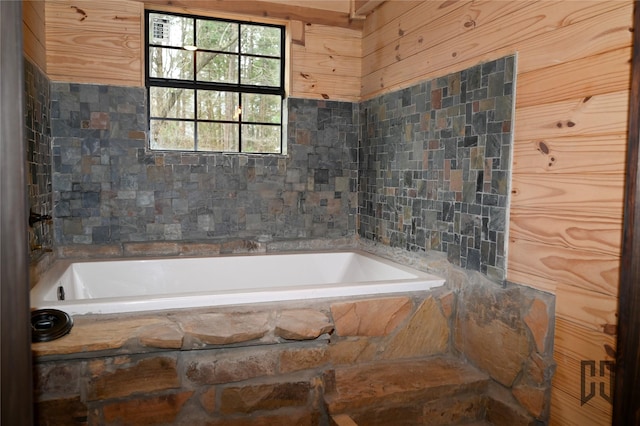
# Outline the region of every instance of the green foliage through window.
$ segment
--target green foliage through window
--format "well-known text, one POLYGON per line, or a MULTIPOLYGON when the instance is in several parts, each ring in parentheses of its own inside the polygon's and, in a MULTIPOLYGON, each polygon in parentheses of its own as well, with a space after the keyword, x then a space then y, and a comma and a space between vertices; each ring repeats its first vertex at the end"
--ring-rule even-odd
POLYGON ((284 94, 284 27, 252 23, 148 11, 146 15, 147 33, 146 84, 148 89, 150 148, 159 150, 270 153, 282 153, 282 114, 284 94))

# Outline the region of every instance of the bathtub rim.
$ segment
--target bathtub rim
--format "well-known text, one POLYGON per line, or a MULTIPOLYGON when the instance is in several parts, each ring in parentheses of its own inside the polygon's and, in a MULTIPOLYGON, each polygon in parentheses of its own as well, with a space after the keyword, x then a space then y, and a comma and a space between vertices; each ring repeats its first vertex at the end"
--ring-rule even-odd
POLYGON ((149 256, 90 258, 68 258, 56 260, 30 291, 30 304, 32 310, 45 308, 58 309, 76 315, 132 314, 145 312, 216 307, 239 306, 260 303, 269 303, 346 297, 385 296, 431 290, 442 286, 446 283, 446 279, 434 273, 412 265, 408 266, 391 259, 359 249, 293 250, 269 252, 243 253, 184 256, 149 256), (193 292, 180 295, 154 295, 151 301, 148 296, 109 297, 93 299, 79 299, 72 304, 62 301, 44 301, 34 306, 33 296, 49 290, 41 290, 44 286, 53 285, 72 264, 83 263, 98 263, 120 261, 145 261, 154 260, 169 261, 187 259, 266 256, 327 254, 328 253, 353 253, 372 259, 418 276, 410 279, 386 280, 382 283, 374 281, 368 281, 353 283, 327 284, 308 286, 302 289, 291 286, 278 287, 277 290, 223 291, 212 294, 208 292, 193 292), (118 308, 102 309, 100 305, 108 305, 118 302, 118 308), (327 290, 334 290, 338 288, 342 289, 335 294, 325 295, 321 293, 327 290), (80 313, 74 308, 69 309, 70 305, 84 307, 80 313), (100 311, 90 311, 91 306, 100 311), (267 297, 270 293, 279 297, 267 297), (362 291, 366 288, 373 291, 362 291), (403 284, 402 288, 396 287, 403 284))

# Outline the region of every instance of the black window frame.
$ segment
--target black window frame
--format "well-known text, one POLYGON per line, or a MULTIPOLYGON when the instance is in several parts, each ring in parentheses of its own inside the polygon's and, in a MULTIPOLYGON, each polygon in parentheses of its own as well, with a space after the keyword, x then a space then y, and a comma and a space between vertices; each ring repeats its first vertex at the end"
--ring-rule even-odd
MULTIPOLYGON (((286 57, 286 26, 268 23, 171 12, 159 10, 145 9, 145 85, 147 93, 147 130, 149 135, 147 146, 150 150, 159 152, 206 153, 277 155, 284 154, 285 135, 286 127, 283 121, 286 116, 284 109, 286 96, 285 83, 286 57), (201 81, 197 81, 197 73, 194 72, 193 80, 186 80, 154 77, 150 77, 150 49, 154 47, 176 49, 176 48, 151 43, 150 36, 150 14, 169 15, 192 19, 194 23, 193 38, 195 44, 196 37, 196 20, 205 20, 238 24, 238 52, 231 53, 237 55, 238 61, 238 83, 225 83, 201 81), (197 90, 207 90, 239 93, 239 109, 242 111, 242 94, 257 94, 276 95, 280 96, 280 124, 260 122, 243 121, 241 113, 237 121, 199 119, 197 112, 197 90), (242 25, 261 26, 280 29, 280 87, 275 87, 246 84, 241 83, 242 58, 246 57, 275 59, 273 56, 245 53, 241 52, 240 34, 242 33, 242 25), (151 87, 189 89, 194 90, 194 119, 151 117, 151 87), (151 148, 151 122, 155 119, 188 122, 194 123, 194 144, 192 150, 178 149, 165 149, 151 148), (220 151, 198 150, 198 122, 238 124, 238 151, 220 151), (269 125, 280 128, 280 144, 278 152, 266 152, 244 151, 242 142, 243 124, 252 125, 269 125)), ((216 52, 208 49, 191 51, 194 56, 193 63, 196 68, 196 54, 203 51, 216 52)))

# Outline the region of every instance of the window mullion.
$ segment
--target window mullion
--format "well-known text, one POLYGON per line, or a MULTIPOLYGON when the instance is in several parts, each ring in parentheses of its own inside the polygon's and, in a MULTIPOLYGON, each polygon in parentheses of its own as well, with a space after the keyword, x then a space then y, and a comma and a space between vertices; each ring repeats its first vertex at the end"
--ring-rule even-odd
MULTIPOLYGON (((194 112, 194 151, 198 151, 198 119, 199 115, 198 106, 198 100, 197 79, 197 52, 195 49, 192 53, 193 71, 193 79, 194 101, 194 106, 193 104, 194 112)), ((194 17, 193 22, 193 45, 197 47, 197 21, 194 17)))
MULTIPOLYGON (((239 88, 241 87, 242 83, 242 24, 238 24, 238 33, 237 38, 238 42, 237 53, 238 57, 237 62, 238 69, 237 71, 238 75, 238 79, 237 83, 239 88)), ((238 98, 239 105, 238 106, 240 113, 238 117, 238 151, 239 153, 243 152, 243 147, 242 130, 243 124, 242 120, 243 114, 243 95, 240 91, 238 98)))
POLYGON ((191 145, 194 151, 220 149, 224 152, 232 148, 227 141, 221 146, 209 142, 212 137, 227 139, 213 125, 200 123, 234 123, 237 127, 237 153, 248 152, 281 153, 283 149, 284 65, 284 29, 279 26, 158 11, 146 11, 145 31, 146 35, 146 65, 145 75, 147 90, 148 127, 154 150, 188 150, 191 145), (229 112, 222 114, 221 92, 235 93, 236 102, 240 112, 236 118, 228 117, 229 112), (223 33, 216 30, 225 22, 231 23, 236 33, 238 47, 227 51, 229 32, 223 33), (151 40, 151 24, 161 19, 171 32, 167 35, 151 40), (172 90, 178 91, 182 105, 178 109, 162 94, 172 90), (233 59, 235 55, 237 79, 229 78, 229 69, 224 70, 224 61, 233 59), (185 91, 191 91, 193 117, 184 114, 187 107, 185 91), (274 74, 278 58, 280 62, 280 86, 261 86, 258 84, 278 84, 274 74), (183 63, 191 56, 192 77, 187 77, 183 63), (280 55, 270 47, 278 40, 274 28, 278 28, 280 39, 280 55), (189 126, 189 122, 193 123, 192 143, 186 135, 182 126, 189 126), (253 98, 262 95, 269 101, 265 104, 254 104, 253 98), (251 73, 244 66, 248 57, 255 68, 251 73), (278 135, 266 127, 280 127, 279 137, 280 145, 276 145, 278 135), (177 29, 192 26, 187 32, 175 33, 173 25, 178 25, 177 29), (194 45, 197 49, 186 54, 183 45, 194 45), (272 99, 269 95, 280 96, 280 106, 272 99), (227 59, 211 58, 216 53, 227 56, 227 59), (245 47, 242 43, 243 34, 250 39, 245 47), (257 63, 259 58, 272 59, 272 62, 257 63), (198 69, 203 65, 207 66, 199 77, 198 69), (189 32, 193 38, 192 42, 188 40, 189 32), (152 116, 152 109, 158 117, 152 116), (164 114, 170 108, 172 112, 164 114), (243 136, 250 136, 244 141, 243 136))

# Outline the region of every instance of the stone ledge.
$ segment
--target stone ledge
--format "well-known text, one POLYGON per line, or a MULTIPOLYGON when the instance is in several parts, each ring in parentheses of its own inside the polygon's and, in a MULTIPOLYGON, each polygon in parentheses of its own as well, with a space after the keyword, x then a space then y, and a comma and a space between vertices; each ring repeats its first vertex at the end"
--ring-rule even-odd
POLYGON ((183 310, 138 314, 116 315, 82 315, 74 317, 74 325, 70 333, 56 340, 31 344, 34 357, 47 360, 69 356, 86 358, 98 355, 144 353, 170 349, 193 350, 233 345, 238 346, 252 346, 294 341, 305 341, 326 340, 334 327, 330 318, 320 310, 310 308, 300 309, 287 308, 288 305, 265 307, 261 310, 248 311, 238 308, 215 309, 215 313, 208 310, 183 310))
POLYGON ((330 414, 345 414, 381 405, 401 404, 405 405, 413 401, 423 404, 431 400, 468 392, 484 392, 488 385, 489 377, 469 365, 451 358, 435 357, 430 359, 371 363, 367 365, 353 365, 335 369, 327 373, 326 381, 327 391, 325 398, 330 414))

